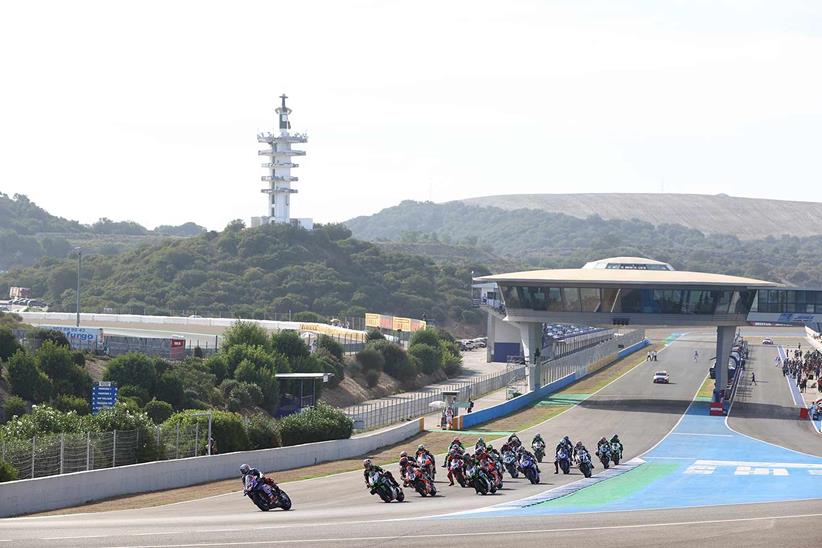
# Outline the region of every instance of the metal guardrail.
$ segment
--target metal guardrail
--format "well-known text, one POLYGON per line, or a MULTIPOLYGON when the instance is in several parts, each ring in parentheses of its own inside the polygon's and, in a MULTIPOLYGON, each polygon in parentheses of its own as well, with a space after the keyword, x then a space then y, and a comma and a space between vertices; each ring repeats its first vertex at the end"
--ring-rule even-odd
POLYGON ((390 399, 385 399, 369 404, 360 404, 342 409, 353 420, 356 431, 365 431, 416 418, 436 412, 429 404, 438 401, 443 401, 442 393, 446 391, 457 391, 459 401, 466 401, 470 398, 476 398, 507 386, 513 382, 525 378, 526 366, 509 367, 503 372, 485 375, 473 380, 436 387, 429 392, 415 394, 410 396, 399 394, 390 399))

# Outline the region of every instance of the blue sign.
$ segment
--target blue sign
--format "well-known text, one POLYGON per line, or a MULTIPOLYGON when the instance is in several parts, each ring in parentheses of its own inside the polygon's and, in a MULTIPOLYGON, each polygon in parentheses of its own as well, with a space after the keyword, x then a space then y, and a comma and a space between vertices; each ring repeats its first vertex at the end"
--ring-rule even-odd
POLYGON ((117 400, 118 390, 115 383, 108 381, 101 381, 99 382, 95 382, 92 389, 91 402, 92 414, 97 414, 100 410, 112 407, 114 406, 117 400))

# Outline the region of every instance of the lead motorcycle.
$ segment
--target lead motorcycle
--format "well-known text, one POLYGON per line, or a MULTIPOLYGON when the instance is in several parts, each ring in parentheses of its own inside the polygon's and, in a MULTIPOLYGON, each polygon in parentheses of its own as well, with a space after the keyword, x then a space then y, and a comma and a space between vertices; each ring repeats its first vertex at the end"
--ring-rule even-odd
POLYGON ((622 457, 622 450, 619 443, 615 442, 610 442, 611 452, 611 458, 614 464, 614 465, 618 465, 622 457))
POLYGON ((563 447, 557 451, 556 457, 559 467, 566 475, 570 473, 571 461, 570 457, 567 450, 563 447))
POLYGON ((544 441, 540 440, 536 440, 532 443, 532 447, 535 456, 538 462, 542 463, 545 453, 545 445, 544 441))
POLYGON ((426 453, 421 453, 416 456, 416 460, 418 467, 422 469, 432 481, 435 479, 436 471, 436 467, 435 462, 432 456, 426 453))
POLYGON ((394 485, 383 473, 376 471, 370 474, 368 484, 371 494, 377 494, 384 502, 389 503, 395 500, 402 503, 404 499, 404 494, 402 488, 394 485))
POLYGON ((244 496, 248 496, 259 509, 266 512, 274 508, 281 508, 286 511, 291 509, 292 503, 287 494, 272 481, 266 478, 259 478, 248 474, 243 478, 244 488, 244 496))
POLYGON ((520 456, 518 466, 519 468, 530 482, 535 485, 539 483, 540 479, 538 468, 536 463, 532 457, 526 453, 524 453, 520 456))
POLYGON ((497 489, 496 486, 487 473, 476 463, 471 463, 467 468, 467 476, 469 484, 474 487, 477 494, 486 495, 489 493, 495 493, 497 489))
POLYGON ((578 455, 579 463, 579 469, 587 479, 591 477, 593 468, 593 464, 587 451, 583 451, 578 455))

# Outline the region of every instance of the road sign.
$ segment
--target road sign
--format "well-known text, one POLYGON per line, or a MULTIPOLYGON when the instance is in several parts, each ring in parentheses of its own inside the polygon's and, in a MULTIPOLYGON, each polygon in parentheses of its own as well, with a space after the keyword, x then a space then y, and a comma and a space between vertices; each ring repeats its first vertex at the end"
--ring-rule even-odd
POLYGON ((117 401, 118 391, 116 384, 110 381, 100 381, 93 384, 91 399, 92 414, 97 414, 100 410, 113 407, 117 401))

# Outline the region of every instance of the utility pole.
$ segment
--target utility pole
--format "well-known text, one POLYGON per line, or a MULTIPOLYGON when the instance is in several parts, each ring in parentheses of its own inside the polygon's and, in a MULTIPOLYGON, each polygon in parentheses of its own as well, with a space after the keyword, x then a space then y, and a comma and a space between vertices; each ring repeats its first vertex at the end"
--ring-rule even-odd
POLYGON ((80 301, 81 279, 81 271, 82 251, 80 247, 76 248, 78 261, 77 268, 77 280, 76 303, 76 327, 80 327, 80 301))

